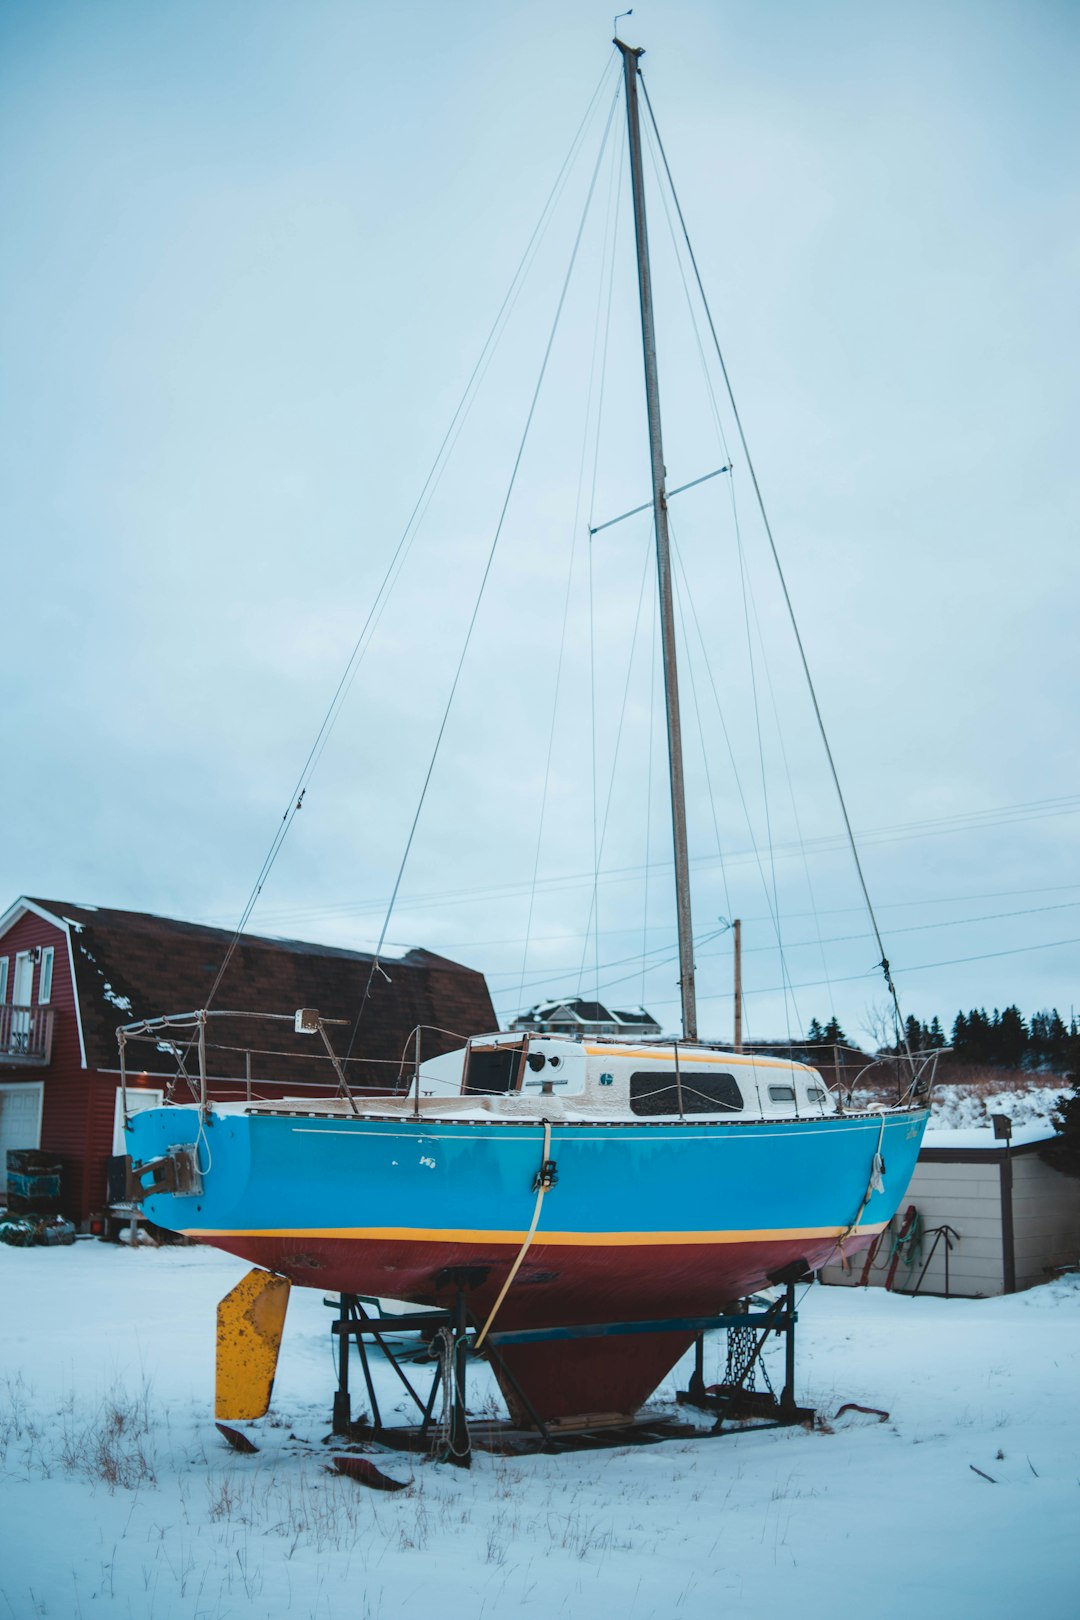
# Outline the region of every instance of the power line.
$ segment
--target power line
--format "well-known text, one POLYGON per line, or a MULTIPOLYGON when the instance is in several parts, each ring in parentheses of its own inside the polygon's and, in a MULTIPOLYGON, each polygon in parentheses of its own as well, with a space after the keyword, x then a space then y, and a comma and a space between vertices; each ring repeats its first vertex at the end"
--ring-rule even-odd
MULTIPOLYGON (((964 813, 955 817, 919 819, 870 829, 857 835, 861 844, 896 842, 1057 816, 1080 813, 1080 795, 964 813)), ((491 898, 516 898, 528 892, 531 885, 522 879, 500 884, 459 889, 429 891, 407 896, 399 902, 398 910, 436 907, 491 898)), ((288 908, 262 914, 264 923, 357 916, 385 909, 386 898, 372 898, 315 907, 288 908)), ((592 885, 595 876, 591 871, 556 874, 539 880, 538 888, 552 893, 592 885)), ((601 883, 631 882, 642 877, 647 869, 644 863, 601 871, 601 883)), ((840 834, 806 840, 806 849, 824 855, 847 843, 840 834)), ((724 865, 747 864, 757 860, 753 848, 733 851, 723 857, 724 865)), ((692 856, 692 864, 700 868, 721 864, 718 855, 692 856)), ((798 843, 776 845, 777 856, 796 856, 802 852, 798 843)), ((661 871, 671 868, 669 859, 648 862, 648 870, 661 871)), ((990 891, 994 894, 1043 892, 1038 890, 990 891)), ((970 894, 959 899, 990 897, 970 894)), ((914 904, 923 902, 898 902, 893 904, 914 904)), ((1048 890, 1062 886, 1049 884, 1048 890)), ((935 898, 924 903, 939 903, 935 898)))
MULTIPOLYGON (((1058 948, 1080 945, 1080 937, 1066 939, 1012 948, 1006 950, 983 953, 928 963, 899 965, 897 971, 906 977, 912 973, 1058 948)), ((867 982, 876 970, 877 964, 861 973, 832 978, 828 981, 824 980, 804 981, 794 985, 794 989, 823 988, 828 984, 867 982)), ((730 1001, 733 992, 719 992, 700 997, 701 1002, 730 1001)), ((784 985, 774 985, 753 990, 753 995, 783 994, 784 985)), ((677 997, 670 996, 666 998, 652 998, 655 1006, 678 1005, 677 997)), ((611 988, 611 982, 600 988, 611 988)))

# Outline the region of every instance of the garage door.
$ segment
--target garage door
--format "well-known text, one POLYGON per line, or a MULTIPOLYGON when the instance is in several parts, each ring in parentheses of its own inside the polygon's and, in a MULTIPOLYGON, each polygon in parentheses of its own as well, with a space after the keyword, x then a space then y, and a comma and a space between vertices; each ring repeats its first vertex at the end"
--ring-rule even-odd
POLYGON ((6 1192, 6 1157, 8 1149, 38 1148, 40 1143, 43 1090, 43 1081, 26 1083, 0 1083, 0 1188, 6 1192))

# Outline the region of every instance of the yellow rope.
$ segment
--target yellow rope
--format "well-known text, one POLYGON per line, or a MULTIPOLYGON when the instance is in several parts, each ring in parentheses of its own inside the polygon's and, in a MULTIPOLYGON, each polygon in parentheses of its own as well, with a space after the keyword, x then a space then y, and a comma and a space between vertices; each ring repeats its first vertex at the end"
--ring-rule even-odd
POLYGON ((474 1353, 480 1349, 505 1298, 514 1280, 536 1232, 545 1195, 551 1184, 544 1179, 544 1167, 550 1156, 551 1126, 549 1122, 544 1121, 544 1135, 540 1173, 538 1177, 537 1197, 531 1224, 520 1250, 509 1272, 501 1290, 473 1346, 474 1353))

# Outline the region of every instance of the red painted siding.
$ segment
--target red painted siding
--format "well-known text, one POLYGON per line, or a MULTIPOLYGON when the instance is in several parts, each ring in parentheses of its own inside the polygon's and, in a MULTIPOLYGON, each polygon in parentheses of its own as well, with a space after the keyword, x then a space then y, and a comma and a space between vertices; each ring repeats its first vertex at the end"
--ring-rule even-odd
MULTIPOLYGON (((34 947, 54 947, 54 967, 50 1003, 55 1012, 51 1058, 47 1066, 0 1066, 0 1079, 44 1082, 41 1146, 64 1160, 63 1211, 80 1222, 106 1202, 106 1162, 113 1150, 116 1094, 120 1083, 113 1035, 137 997, 144 1016, 195 1006, 210 983, 217 952, 227 934, 168 919, 69 904, 71 940, 80 982, 87 1054, 93 1067, 84 1068, 66 928, 28 911, 0 937, 0 957, 8 956, 12 979, 16 953, 34 947)), ((496 1026, 483 977, 425 952, 415 952, 391 981, 377 980, 372 996, 363 1057, 356 1056, 350 1076, 358 1093, 396 1082, 404 1039, 416 1022, 426 1025, 424 1058, 457 1042, 434 1031, 452 1029, 473 1033, 496 1026)), ((236 956, 237 1006, 260 1005, 276 1010, 319 1005, 329 1017, 349 1017, 369 972, 368 958, 303 944, 251 939, 236 956)), ((310 1060, 293 1066, 272 1056, 255 1059, 252 1095, 259 1098, 332 1093, 336 1080, 326 1064, 311 1068, 312 1052, 301 1040, 281 1058, 310 1060), (295 1074, 298 1066, 304 1076, 317 1075, 318 1091, 311 1093, 296 1079, 281 1079, 282 1071, 295 1074)), ((212 1057, 211 1072, 243 1075, 243 1057, 229 1045, 238 1038, 226 1029, 223 1044, 212 1057)), ((163 1061, 152 1046, 128 1044, 129 1083, 139 1085, 139 1063, 163 1061)), ((244 1101, 245 1085, 210 1081, 212 1100, 244 1101)), ((163 1090, 168 1080, 150 1070, 146 1085, 163 1090)), ((41 966, 35 965, 32 1002, 37 1005, 41 966)), ((294 1033, 288 1028, 277 1043, 288 1047, 294 1033)), ((187 1101, 186 1088, 177 1084, 176 1101, 187 1101)), ((54 915, 65 916, 65 905, 56 902, 54 915)))
MULTIPOLYGON (((6 1081, 29 1080, 45 1081, 41 1147, 55 1152, 64 1160, 64 1212, 78 1220, 88 1214, 86 1165, 90 1086, 88 1074, 82 1067, 74 993, 65 931, 29 912, 0 937, 0 957, 9 957, 8 1000, 12 996, 15 954, 34 947, 54 947, 54 963, 50 1005, 55 1009, 51 1058, 48 1067, 0 1067, 0 1078, 6 1081)), ((32 1000, 38 1005, 41 963, 34 967, 32 1000)))

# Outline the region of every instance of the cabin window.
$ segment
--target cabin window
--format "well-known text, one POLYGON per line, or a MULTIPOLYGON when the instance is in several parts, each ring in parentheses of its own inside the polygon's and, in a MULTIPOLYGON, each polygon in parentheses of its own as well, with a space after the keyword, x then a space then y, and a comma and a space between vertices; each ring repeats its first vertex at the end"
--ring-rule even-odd
POLYGON ((807 1090, 807 1094, 810 1101, 820 1104, 824 1103, 826 1099, 826 1093, 820 1086, 810 1086, 807 1090))
POLYGON ((38 1000, 41 1005, 48 1004, 51 998, 54 958, 54 947, 49 946, 42 950, 38 1000))
POLYGON ((523 1047, 502 1046, 495 1048, 470 1050, 463 1089, 464 1093, 476 1095, 496 1095, 517 1091, 523 1047))
MULTIPOLYGON (((742 1110, 744 1105, 742 1095, 734 1077, 729 1074, 700 1074, 692 1071, 681 1073, 682 1113, 687 1114, 709 1114, 742 1110)), ((671 1070, 633 1072, 630 1077, 630 1105, 633 1113, 643 1116, 679 1115, 679 1097, 675 1073, 671 1070)))
POLYGON ((8 980, 9 972, 9 959, 7 956, 0 958, 0 1004, 6 1003, 7 999, 8 980))
POLYGON ((768 1089, 770 1101, 774 1103, 795 1103, 795 1091, 792 1085, 770 1085, 768 1089))

